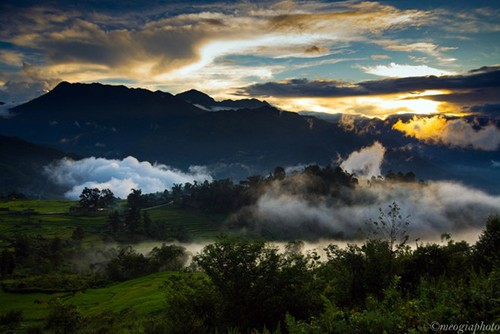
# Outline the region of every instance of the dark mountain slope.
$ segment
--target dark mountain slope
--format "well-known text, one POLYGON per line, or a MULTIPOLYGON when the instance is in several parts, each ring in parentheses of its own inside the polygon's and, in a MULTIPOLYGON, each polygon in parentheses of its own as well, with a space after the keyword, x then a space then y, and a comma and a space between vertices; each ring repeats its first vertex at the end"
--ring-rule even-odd
POLYGON ((118 156, 126 155, 128 150, 133 146, 138 139, 158 131, 165 131, 204 113, 204 111, 168 93, 150 91, 142 89, 132 89, 121 86, 114 86, 98 84, 72 84, 63 82, 50 92, 29 102, 11 109, 14 116, 6 120, 0 120, 0 133, 10 135, 19 136, 30 141, 44 144, 61 149, 77 152, 83 155, 118 156))
MULTIPOLYGON (((200 109, 171 94, 123 87, 97 84, 77 84, 61 83, 52 91, 34 100, 13 109, 14 118, 0 119, 0 133, 18 136, 28 140, 85 156, 91 155, 118 158, 132 155, 142 160, 157 161, 183 168, 195 164, 204 165, 222 163, 228 164, 235 163, 252 165, 258 172, 267 171, 278 165, 288 165, 313 162, 326 164, 339 153, 344 155, 361 146, 371 144, 370 139, 343 130, 336 125, 318 119, 276 109, 264 102, 258 101, 263 107, 209 112, 200 109)), ((185 98, 198 99, 194 102, 207 103, 214 100, 203 93, 193 90, 180 95, 185 98)))
POLYGON ((54 185, 47 181, 43 173, 43 167, 66 156, 77 158, 77 156, 53 149, 27 142, 18 138, 4 136, 0 135, 0 195, 5 195, 12 191, 17 191, 25 193, 31 196, 43 192, 44 194, 59 193, 54 185))

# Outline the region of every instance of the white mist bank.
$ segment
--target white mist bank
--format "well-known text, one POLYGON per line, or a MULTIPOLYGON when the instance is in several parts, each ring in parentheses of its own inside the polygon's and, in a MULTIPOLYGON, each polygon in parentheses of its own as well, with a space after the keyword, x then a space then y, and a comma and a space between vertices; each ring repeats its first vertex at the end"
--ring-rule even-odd
MULTIPOLYGON (((439 240, 442 233, 459 234, 465 236, 471 231, 479 231, 484 225, 490 215, 500 214, 500 196, 495 196, 457 182, 445 181, 430 181, 423 184, 414 182, 409 183, 371 180, 381 174, 380 169, 386 149, 378 141, 371 146, 362 148, 350 154, 340 165, 345 170, 350 173, 355 173, 360 181, 355 188, 341 188, 334 196, 322 195, 312 195, 308 189, 312 180, 305 174, 291 176, 286 183, 275 181, 268 186, 255 204, 242 210, 233 217, 234 222, 242 221, 249 223, 248 228, 257 235, 261 233, 275 238, 296 239, 303 238, 313 240, 339 235, 351 238, 367 233, 367 223, 377 220, 380 208, 385 211, 394 201, 399 207, 401 216, 408 217, 409 222, 408 231, 410 239, 439 240)), ((476 238, 468 236, 467 241, 476 238)))
POLYGON ((45 172, 51 180, 60 185, 72 188, 64 194, 69 199, 78 199, 84 187, 101 189, 109 188, 118 198, 126 198, 132 189, 141 189, 143 193, 162 192, 176 184, 182 184, 195 181, 202 182, 206 180, 211 181, 212 177, 205 167, 199 166, 190 166, 188 173, 162 164, 152 164, 147 161, 140 161, 130 156, 121 160, 90 157, 80 160, 64 159, 45 167, 45 172))
POLYGON ((391 203, 396 202, 400 208, 400 214, 409 220, 408 232, 411 238, 436 239, 443 233, 455 234, 482 228, 490 215, 500 214, 500 196, 493 196, 478 190, 456 183, 441 181, 424 184, 416 183, 396 183, 388 182, 357 185, 356 189, 346 189, 336 198, 321 196, 305 198, 300 191, 283 189, 277 184, 269 188, 259 199, 256 204, 244 210, 241 214, 245 215, 247 220, 255 222, 255 231, 272 231, 272 235, 285 235, 289 238, 298 238, 302 237, 316 239, 329 235, 342 234, 349 239, 367 230, 367 223, 378 219, 379 209, 386 210, 391 203))

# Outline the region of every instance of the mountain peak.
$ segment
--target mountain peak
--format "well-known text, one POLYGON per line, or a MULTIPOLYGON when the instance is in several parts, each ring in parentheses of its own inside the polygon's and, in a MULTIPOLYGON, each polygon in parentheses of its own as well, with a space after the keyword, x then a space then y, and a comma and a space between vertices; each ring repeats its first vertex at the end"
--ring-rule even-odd
POLYGON ((140 88, 131 88, 121 85, 111 85, 96 83, 71 83, 64 81, 56 86, 53 90, 27 103, 13 108, 16 114, 24 114, 31 117, 51 117, 55 121, 67 120, 88 122, 107 121, 115 119, 130 120, 138 118, 147 118, 153 122, 155 119, 176 116, 182 117, 196 115, 204 112, 203 111, 182 100, 175 97, 171 93, 161 92, 154 92, 140 88))
POLYGON ((175 96, 181 99, 196 106, 209 111, 231 110, 246 109, 255 109, 270 106, 267 102, 254 99, 249 99, 233 100, 229 99, 221 101, 217 101, 208 95, 195 89, 192 89, 178 94, 175 96))
POLYGON ((216 105, 216 101, 213 98, 206 94, 200 91, 193 89, 186 91, 178 94, 175 96, 189 103, 194 104, 201 105, 205 107, 208 107, 216 105))

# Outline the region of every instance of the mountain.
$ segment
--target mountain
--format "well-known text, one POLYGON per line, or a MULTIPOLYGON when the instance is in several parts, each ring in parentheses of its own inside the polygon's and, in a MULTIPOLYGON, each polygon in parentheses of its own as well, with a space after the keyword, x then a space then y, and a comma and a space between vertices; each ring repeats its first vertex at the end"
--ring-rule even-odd
MULTIPOLYGON (((487 152, 468 149, 456 149, 441 145, 426 144, 391 129, 396 119, 381 120, 375 119, 354 119, 352 124, 346 123, 343 117, 331 118, 327 121, 312 116, 279 110, 264 102, 257 108, 243 108, 214 111, 206 106, 217 107, 219 103, 206 94, 193 90, 174 96, 168 93, 97 84, 78 84, 62 83, 47 94, 10 110, 11 117, 4 119, 0 118, 0 134, 16 136, 40 145, 49 146, 59 151, 72 152, 80 156, 94 156, 110 158, 122 158, 131 155, 140 160, 163 163, 178 168, 185 169, 192 165, 207 165, 216 178, 227 177, 243 178, 256 174, 267 174, 277 166, 286 167, 314 163, 325 165, 336 161, 339 157, 346 158, 350 153, 379 141, 386 149, 382 173, 389 170, 406 172, 413 171, 420 179, 451 179, 474 185, 496 193, 500 191, 500 175, 500 168, 492 168, 492 161, 498 161, 498 152, 487 152)), ((242 106, 249 101, 234 102, 242 106)))
POLYGON ((175 96, 185 101, 194 105, 199 105, 209 108, 207 107, 215 106, 217 103, 213 98, 206 94, 197 90, 193 89, 180 93, 176 95, 175 96))
POLYGON ((249 99, 231 100, 229 99, 221 101, 216 101, 208 95, 195 89, 191 89, 191 90, 180 93, 175 96, 185 101, 205 110, 210 111, 232 110, 243 109, 257 109, 263 107, 270 106, 267 102, 256 99, 249 99))
POLYGON ((99 83, 87 84, 62 82, 51 91, 29 102, 16 107, 11 110, 15 115, 43 120, 52 117, 60 120, 85 121, 91 118, 95 121, 99 120, 103 121, 118 120, 124 117, 129 120, 136 119, 155 121, 175 117, 187 117, 204 113, 200 109, 175 97, 171 94, 159 91, 153 92, 143 89, 134 89, 121 86, 104 85, 99 83))
POLYGON ((15 137, 9 137, 0 135, 0 195, 3 196, 12 191, 16 191, 25 193, 31 196, 35 194, 42 193, 46 194, 50 193, 54 194, 58 193, 57 187, 47 180, 43 172, 45 166, 64 157, 68 157, 79 158, 75 155, 69 154, 61 151, 31 143, 15 137))
POLYGON ((22 137, 27 140, 78 153, 84 155, 91 155, 120 156, 136 145, 136 141, 154 131, 168 131, 171 126, 181 123, 206 112, 168 93, 158 91, 154 92, 143 89, 133 89, 122 86, 114 86, 98 84, 71 84, 63 81, 51 91, 29 102, 10 109, 11 119, 0 121, 0 133, 22 137))
MULTIPOLYGON (((195 102, 206 103, 214 100, 198 91, 189 91, 179 97, 167 93, 98 84, 72 84, 63 82, 48 93, 29 102, 11 109, 12 118, 0 120, 0 133, 18 136, 30 141, 85 156, 92 155, 111 157, 123 157, 131 154, 138 158, 161 162, 184 168, 192 164, 241 163, 257 163, 260 167, 271 168, 278 164, 290 164, 302 162, 328 163, 337 152, 345 153, 368 142, 331 124, 311 117, 304 117, 294 113, 281 111, 263 102, 261 108, 229 110, 209 112, 185 101, 181 97, 195 98, 195 102)), ((249 102, 244 100, 241 105, 249 102)))

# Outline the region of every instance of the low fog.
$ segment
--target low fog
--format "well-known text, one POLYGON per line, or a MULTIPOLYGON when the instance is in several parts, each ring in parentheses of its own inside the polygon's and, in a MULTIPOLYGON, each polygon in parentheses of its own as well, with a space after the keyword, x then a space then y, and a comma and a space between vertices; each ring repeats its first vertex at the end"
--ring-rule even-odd
POLYGON ((244 209, 232 218, 237 220, 245 216, 245 220, 255 222, 250 228, 258 234, 264 234, 277 238, 281 237, 285 239, 303 238, 310 239, 343 237, 350 238, 362 237, 367 230, 366 224, 377 219, 381 207, 384 211, 393 201, 398 204, 404 217, 409 216, 410 225, 408 230, 412 238, 430 238, 446 233, 453 233, 474 230, 483 227, 488 215, 500 213, 500 197, 491 196, 483 192, 455 183, 442 181, 424 184, 412 183, 381 183, 363 184, 352 190, 346 190, 337 198, 326 197, 305 198, 300 194, 291 194, 288 189, 282 189, 277 185, 261 196, 255 205, 244 209))
MULTIPOLYGON (((245 207, 228 218, 228 225, 241 233, 267 237, 274 240, 302 239, 307 240, 364 238, 367 231, 367 224, 377 219, 380 209, 386 210, 391 203, 396 202, 403 217, 409 216, 410 225, 408 231, 411 238, 437 239, 443 233, 466 235, 470 231, 476 235, 483 227, 488 216, 500 213, 500 197, 452 181, 406 182, 389 181, 378 178, 386 149, 377 141, 371 146, 362 148, 339 162, 340 166, 349 173, 355 174, 359 182, 355 187, 341 187, 326 195, 315 195, 307 190, 313 180, 306 174, 297 172, 302 166, 288 168, 286 181, 274 180, 260 190, 258 198, 253 205, 245 207)), ((212 177, 205 167, 191 167, 187 173, 163 165, 141 162, 133 157, 117 160, 92 157, 77 161, 65 159, 46 167, 46 172, 53 181, 68 188, 66 197, 76 200, 84 187, 110 188, 117 197, 126 198, 132 188, 141 189, 143 193, 161 192, 176 183, 211 181, 212 177)))
POLYGON ((290 176, 287 182, 275 181, 268 186, 254 205, 243 209, 231 218, 233 224, 253 234, 262 235, 280 240, 293 239, 306 239, 311 240, 337 238, 363 238, 369 228, 368 224, 378 218, 380 208, 386 210, 391 203, 396 202, 400 208, 400 212, 403 217, 409 216, 410 225, 408 229, 411 238, 438 239, 442 233, 465 234, 470 232, 477 235, 489 215, 500 213, 500 198, 462 184, 448 181, 416 182, 400 182, 383 180, 369 177, 379 175, 385 149, 380 143, 376 143, 353 153, 340 164, 347 172, 356 173, 359 178, 359 184, 353 188, 344 187, 336 195, 320 196, 311 196, 307 189, 312 181, 308 175, 298 174, 290 176))

